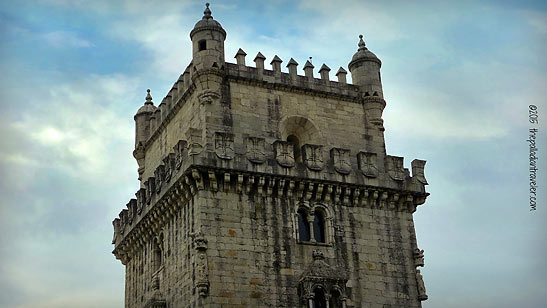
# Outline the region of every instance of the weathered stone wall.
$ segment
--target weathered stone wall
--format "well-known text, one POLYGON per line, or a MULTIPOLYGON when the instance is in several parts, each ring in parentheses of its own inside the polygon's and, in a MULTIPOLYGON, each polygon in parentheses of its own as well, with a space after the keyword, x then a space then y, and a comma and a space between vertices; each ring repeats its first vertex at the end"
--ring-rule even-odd
POLYGON ((312 261, 312 250, 323 250, 329 264, 343 268, 348 274, 348 307, 421 307, 417 297, 413 254, 414 240, 412 214, 359 207, 349 207, 338 204, 328 204, 332 217, 331 231, 333 235, 333 242, 325 244, 298 243, 296 236, 297 232, 295 223, 296 203, 293 199, 241 195, 233 192, 213 192, 199 191, 199 212, 202 232, 209 241, 207 251, 210 287, 209 294, 203 301, 204 307, 299 307, 298 281, 300 276, 312 261))

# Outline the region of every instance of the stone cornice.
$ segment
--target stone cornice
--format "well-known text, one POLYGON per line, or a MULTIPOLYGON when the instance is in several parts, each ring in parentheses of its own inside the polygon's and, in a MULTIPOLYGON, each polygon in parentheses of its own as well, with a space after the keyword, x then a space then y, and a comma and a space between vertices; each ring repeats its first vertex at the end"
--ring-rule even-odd
MULTIPOLYGON (((417 206, 424 203, 429 193, 342 182, 266 173, 245 171, 194 164, 188 167, 171 185, 166 187, 140 215, 133 209, 123 210, 114 222, 115 233, 114 238, 115 247, 113 254, 125 264, 135 253, 160 231, 167 222, 201 190, 221 191, 247 195, 251 198, 286 198, 294 202, 303 201, 341 204, 350 207, 361 207, 384 210, 407 212, 413 213, 417 206)), ((136 202, 144 202, 142 199, 136 202)))

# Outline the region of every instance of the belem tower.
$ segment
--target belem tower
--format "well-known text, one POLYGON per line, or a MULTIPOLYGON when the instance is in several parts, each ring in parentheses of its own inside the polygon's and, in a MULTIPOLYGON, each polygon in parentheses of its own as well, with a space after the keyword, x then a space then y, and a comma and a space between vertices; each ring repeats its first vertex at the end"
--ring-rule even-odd
POLYGON ((291 58, 282 70, 283 60, 276 56, 265 66, 266 58, 259 52, 254 58, 252 67, 247 65, 245 52, 239 48, 233 64, 225 61, 224 42, 228 33, 213 17, 207 3, 204 14, 190 33, 192 44, 192 60, 157 107, 149 90, 143 105, 134 116, 136 131, 134 156, 138 163, 139 189, 114 221, 113 253, 125 267, 125 308, 241 307, 356 308, 420 307, 427 296, 422 276, 417 268, 424 265, 423 249, 418 249, 412 215, 426 199, 425 160, 413 159, 410 170, 404 167, 403 157, 386 155, 382 114, 386 104, 382 89, 379 58, 367 48, 361 35, 355 52, 348 65, 352 83, 346 81, 347 71, 341 67, 336 72, 336 81, 330 79, 330 68, 323 63, 316 76, 311 61, 304 62, 302 76, 297 72, 298 63, 291 58))

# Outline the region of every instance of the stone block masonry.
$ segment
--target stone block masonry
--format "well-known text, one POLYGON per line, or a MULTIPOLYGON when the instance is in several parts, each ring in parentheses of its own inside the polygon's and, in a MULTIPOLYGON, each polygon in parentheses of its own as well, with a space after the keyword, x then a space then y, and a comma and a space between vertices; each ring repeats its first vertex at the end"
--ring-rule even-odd
POLYGON ((135 116, 136 136, 134 156, 138 163, 140 188, 114 221, 114 254, 126 267, 125 307, 170 307, 421 307, 421 301, 427 299, 422 276, 416 268, 424 265, 423 249, 418 249, 412 215, 427 198, 424 160, 413 159, 410 170, 404 166, 404 158, 386 154, 382 113, 385 106, 380 75, 381 61, 366 47, 361 35, 357 51, 348 65, 354 84, 347 84, 347 71, 340 67, 336 74, 338 81, 330 81, 330 68, 324 63, 319 70, 320 79, 313 76, 313 64, 306 62, 303 76, 297 73, 298 62, 291 58, 287 63, 288 73, 280 71, 283 60, 276 56, 271 61, 272 70, 264 68, 265 57, 260 53, 254 59, 255 67, 246 66, 246 53, 240 48, 235 56, 237 64, 226 63, 223 44, 227 33, 213 17, 207 4, 204 15, 191 32, 193 59, 157 108, 149 90, 144 103, 135 116))

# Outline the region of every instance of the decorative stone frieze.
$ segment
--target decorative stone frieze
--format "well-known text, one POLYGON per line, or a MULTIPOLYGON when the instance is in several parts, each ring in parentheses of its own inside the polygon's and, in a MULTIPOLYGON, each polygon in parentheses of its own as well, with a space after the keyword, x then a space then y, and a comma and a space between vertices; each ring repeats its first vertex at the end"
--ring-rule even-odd
POLYGON ((359 168, 363 174, 367 177, 372 178, 376 178, 379 174, 379 172, 377 160, 377 155, 376 153, 364 152, 359 152, 357 157, 359 168))
POLYGON ((303 161, 306 166, 310 169, 315 171, 319 171, 323 169, 324 164, 323 159, 323 146, 310 144, 306 144, 302 146, 302 151, 303 161))

